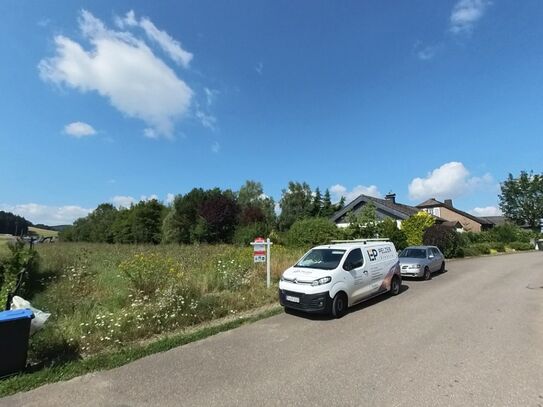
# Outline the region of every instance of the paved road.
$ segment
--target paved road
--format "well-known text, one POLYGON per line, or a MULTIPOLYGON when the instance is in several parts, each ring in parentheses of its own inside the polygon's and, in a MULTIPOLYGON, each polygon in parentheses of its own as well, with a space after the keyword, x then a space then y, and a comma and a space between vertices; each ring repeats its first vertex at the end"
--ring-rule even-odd
POLYGON ((284 405, 426 406, 543 406, 543 253, 528 253, 450 262, 447 273, 435 276, 431 281, 404 281, 404 291, 397 297, 385 297, 357 307, 341 320, 312 319, 289 314, 283 314, 160 354, 151 356, 114 370, 92 374, 0 400, 1 406, 193 406, 284 405))

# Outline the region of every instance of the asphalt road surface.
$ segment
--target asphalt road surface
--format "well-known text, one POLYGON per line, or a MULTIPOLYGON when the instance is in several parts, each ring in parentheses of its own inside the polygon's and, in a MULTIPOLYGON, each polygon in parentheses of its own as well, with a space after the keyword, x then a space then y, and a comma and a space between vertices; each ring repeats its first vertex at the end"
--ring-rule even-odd
POLYGON ((385 296, 354 308, 342 319, 311 318, 292 314, 283 314, 159 354, 144 358, 117 369, 91 374, 65 382, 53 384, 0 400, 1 406, 239 406, 285 405, 373 406, 543 406, 543 252, 532 252, 449 262, 447 272, 428 281, 405 280, 402 293, 394 298, 385 296))

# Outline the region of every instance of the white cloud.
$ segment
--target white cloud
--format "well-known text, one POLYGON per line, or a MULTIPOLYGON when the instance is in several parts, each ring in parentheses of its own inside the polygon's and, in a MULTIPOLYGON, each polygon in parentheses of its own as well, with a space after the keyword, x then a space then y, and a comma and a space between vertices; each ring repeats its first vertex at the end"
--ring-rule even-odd
POLYGON ((173 203, 175 199, 176 195, 172 193, 167 193, 165 203, 169 205, 173 203))
POLYGON ((215 130, 216 128, 216 118, 212 115, 206 113, 200 110, 197 110, 195 114, 196 116, 200 121, 203 126, 210 129, 211 130, 215 130))
POLYGON ((158 29, 148 18, 142 18, 140 21, 140 25, 144 30, 147 36, 154 41, 169 55, 172 60, 183 67, 187 68, 193 57, 193 54, 183 49, 180 43, 174 39, 167 33, 158 29))
POLYGON ((415 51, 417 56, 420 60, 426 61, 430 60, 434 58, 438 52, 440 48, 440 46, 436 45, 426 46, 422 46, 418 43, 415 47, 415 51))
POLYGON ((259 62, 255 67, 255 71, 260 75, 264 74, 263 73, 264 64, 261 62, 259 62))
POLYGON ((490 174, 486 174, 481 177, 470 176, 470 173, 464 165, 460 162, 449 162, 432 171, 424 178, 414 178, 408 186, 410 198, 414 200, 421 200, 433 197, 439 199, 455 198, 468 193, 481 186, 491 184, 493 180, 490 174))
POLYGON ((281 214, 282 210, 281 205, 280 207, 280 202, 275 202, 274 207, 274 211, 277 216, 279 216, 281 214))
POLYGON ((64 133, 76 138, 80 138, 88 136, 96 135, 96 130, 90 125, 86 123, 78 121, 79 122, 74 122, 67 124, 64 128, 64 133))
POLYGON ((329 188, 330 193, 333 201, 335 202, 340 201, 341 197, 345 197, 346 203, 348 203, 357 198, 361 194, 370 196, 375 197, 380 197, 382 196, 377 186, 373 185, 369 186, 357 185, 350 191, 344 186, 340 184, 335 184, 329 188))
POLYGON ((204 90, 206 97, 207 106, 210 107, 215 101, 217 97, 220 92, 216 90, 208 89, 210 88, 205 87, 204 90))
POLYGON ((52 21, 48 18, 41 18, 37 23, 38 26, 44 28, 48 26, 51 22, 52 21))
POLYGON ((72 224, 74 220, 85 216, 93 210, 74 205, 56 206, 50 206, 33 203, 29 203, 27 204, 10 205, 4 204, 0 204, 0 209, 6 211, 22 216, 33 223, 36 224, 40 223, 52 226, 68 224, 72 224))
POLYGON ((459 0, 453 8, 450 18, 450 31, 455 34, 466 33, 471 33, 476 22, 482 18, 488 6, 492 4, 489 0, 459 0))
POLYGON ((211 148, 212 152, 216 154, 220 152, 220 144, 216 141, 212 144, 211 148))
POLYGON ((478 216, 499 216, 503 215, 503 213, 498 207, 494 206, 489 206, 485 207, 477 207, 470 211, 473 215, 478 216))
MULTIPOLYGON (((146 202, 152 200, 159 200, 158 194, 152 194, 148 196, 146 195, 142 195, 137 199, 131 196, 123 195, 117 195, 109 199, 111 203, 118 208, 130 208, 130 206, 139 202, 144 201, 146 202)), ((172 194, 168 194, 166 198, 166 203, 168 200, 172 194)))
POLYGON ((156 139, 160 138, 160 135, 155 129, 151 128, 145 128, 143 131, 144 136, 151 139, 156 139))
POLYGON ((154 194, 149 195, 151 196, 141 195, 139 201, 144 201, 159 200, 158 195, 154 194))
POLYGON ((129 27, 133 27, 138 26, 143 29, 148 38, 158 44, 164 52, 166 52, 171 59, 179 65, 187 68, 193 57, 193 54, 183 49, 180 42, 171 37, 166 31, 159 30, 149 18, 144 17, 137 21, 134 11, 130 10, 126 14, 124 18, 116 17, 115 22, 118 27, 122 29, 129 27))
POLYGON ((115 206, 118 208, 129 208, 131 205, 136 203, 136 199, 135 198, 131 196, 118 195, 113 197, 110 200, 113 204, 115 206))
POLYGON ((82 10, 79 19, 79 27, 85 39, 89 41, 92 47, 87 51, 78 43, 62 35, 55 36, 56 56, 41 60, 38 66, 41 80, 73 88, 83 92, 95 91, 107 99, 114 107, 127 116, 143 120, 156 136, 173 137, 174 123, 188 112, 193 94, 189 86, 177 76, 175 72, 159 58, 152 51, 145 43, 130 33, 110 30, 88 11, 82 10))
POLYGON ((122 17, 116 16, 115 19, 115 23, 120 29, 124 29, 126 27, 133 27, 137 25, 139 25, 138 24, 135 17, 135 11, 131 10, 127 12, 125 16, 121 18, 122 17))

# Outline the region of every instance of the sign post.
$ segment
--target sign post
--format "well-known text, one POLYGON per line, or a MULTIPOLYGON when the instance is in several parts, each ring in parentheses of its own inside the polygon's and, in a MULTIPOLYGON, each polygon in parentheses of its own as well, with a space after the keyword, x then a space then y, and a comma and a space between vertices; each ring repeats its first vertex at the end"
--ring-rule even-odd
POLYGON ((271 263, 270 259, 271 255, 271 247, 272 243, 268 237, 265 241, 265 238, 259 237, 255 239, 255 241, 250 243, 253 247, 253 255, 254 263, 261 263, 266 262, 267 278, 267 288, 270 288, 271 284, 271 263))

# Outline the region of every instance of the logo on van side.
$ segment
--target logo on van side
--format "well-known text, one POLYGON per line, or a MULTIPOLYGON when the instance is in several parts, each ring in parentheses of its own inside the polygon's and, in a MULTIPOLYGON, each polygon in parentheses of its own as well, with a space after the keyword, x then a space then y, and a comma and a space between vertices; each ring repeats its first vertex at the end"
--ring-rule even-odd
POLYGON ((377 259, 378 255, 378 251, 375 249, 368 250, 367 251, 369 258, 370 261, 375 261, 377 259))

